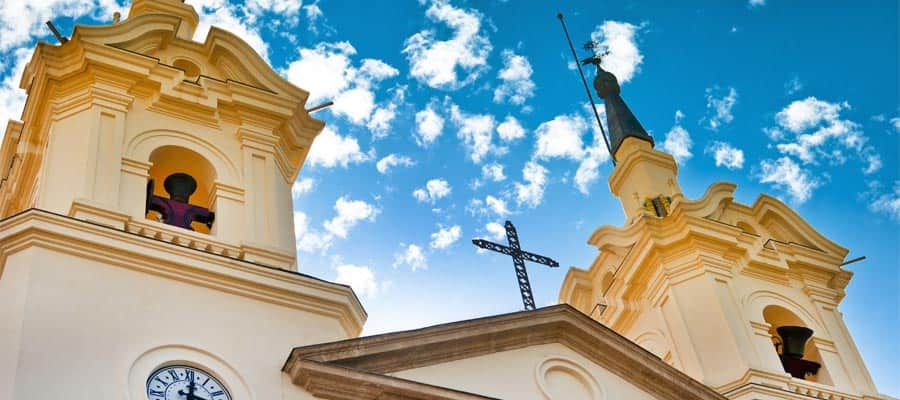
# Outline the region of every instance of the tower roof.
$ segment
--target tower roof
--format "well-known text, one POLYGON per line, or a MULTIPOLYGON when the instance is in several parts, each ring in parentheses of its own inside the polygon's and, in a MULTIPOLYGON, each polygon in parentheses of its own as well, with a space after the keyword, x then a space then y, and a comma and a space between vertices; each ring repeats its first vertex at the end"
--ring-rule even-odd
POLYGON ((594 86, 598 96, 604 99, 611 150, 611 155, 614 156, 620 145, 626 137, 634 137, 648 142, 653 145, 654 141, 631 111, 620 95, 621 89, 615 76, 601 67, 599 62, 595 62, 597 69, 597 75, 594 81, 594 86))

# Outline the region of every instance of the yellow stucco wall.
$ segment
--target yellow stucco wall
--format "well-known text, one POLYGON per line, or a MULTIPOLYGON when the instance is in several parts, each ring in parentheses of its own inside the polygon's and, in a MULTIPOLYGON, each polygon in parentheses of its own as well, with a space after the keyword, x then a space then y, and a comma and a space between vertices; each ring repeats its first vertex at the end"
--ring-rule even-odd
POLYGON ((399 377, 503 399, 540 400, 611 400, 618 399, 641 400, 651 400, 655 398, 565 346, 561 344, 544 344, 521 349, 500 352, 398 372, 391 375, 399 377))

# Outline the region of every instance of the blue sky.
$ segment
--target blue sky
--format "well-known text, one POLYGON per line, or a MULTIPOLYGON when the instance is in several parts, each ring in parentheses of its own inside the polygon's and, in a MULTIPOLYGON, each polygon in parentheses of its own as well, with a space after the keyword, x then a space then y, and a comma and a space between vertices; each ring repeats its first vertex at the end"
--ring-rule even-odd
MULTIPOLYGON (((188 1, 201 12, 200 41, 211 23, 236 32, 255 47, 284 76, 312 93, 311 104, 335 99, 336 105, 315 115, 328 122, 294 188, 300 271, 352 284, 371 315, 365 333, 375 333, 518 310, 522 306, 509 258, 476 252, 469 240, 475 237, 494 237, 497 225, 510 218, 518 226, 524 248, 556 258, 564 268, 528 265, 537 305, 554 304, 567 266, 588 267, 597 252, 584 242, 600 224, 622 225, 624 213, 605 183, 611 168, 606 152, 593 140, 594 128, 555 13, 564 12, 576 45, 593 37, 611 50, 605 65, 623 81, 623 97, 660 146, 678 158, 681 186, 689 198, 699 197, 710 183, 723 180, 738 183, 737 200, 750 204, 759 193, 770 193, 788 202, 823 234, 868 260, 849 267, 855 274, 840 309, 881 391, 900 395, 892 364, 900 355, 900 342, 882 333, 900 331, 900 229, 900 199, 897 2, 885 1, 824 2, 801 1, 616 1, 545 1, 357 2, 258 0, 243 5, 223 0, 188 1)), ((51 39, 42 23, 52 17, 66 35, 75 23, 106 21, 127 5, 111 0, 45 0, 29 2, 0 0, 0 119, 18 118, 24 96, 17 88, 18 75, 36 41, 51 39)))

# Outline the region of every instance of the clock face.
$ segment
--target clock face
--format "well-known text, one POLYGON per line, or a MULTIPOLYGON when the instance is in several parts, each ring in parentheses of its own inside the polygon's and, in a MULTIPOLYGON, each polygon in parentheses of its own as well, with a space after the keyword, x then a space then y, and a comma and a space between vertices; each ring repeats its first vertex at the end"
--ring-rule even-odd
POLYGON ((149 400, 231 400, 231 396, 220 382, 205 371, 190 366, 167 366, 154 371, 147 381, 147 394, 149 400))

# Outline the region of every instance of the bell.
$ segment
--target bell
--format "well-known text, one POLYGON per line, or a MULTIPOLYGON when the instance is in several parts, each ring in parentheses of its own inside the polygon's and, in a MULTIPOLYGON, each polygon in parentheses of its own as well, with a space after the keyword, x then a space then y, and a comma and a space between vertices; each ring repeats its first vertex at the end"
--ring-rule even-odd
POLYGON ((171 199, 185 203, 189 203, 189 197, 197 190, 197 182, 193 177, 185 173, 173 173, 164 180, 164 187, 171 199))
POLYGON ((782 354, 785 356, 802 359, 804 354, 805 345, 808 339, 812 336, 813 332, 811 329, 799 326, 781 326, 776 329, 782 341, 782 354))

